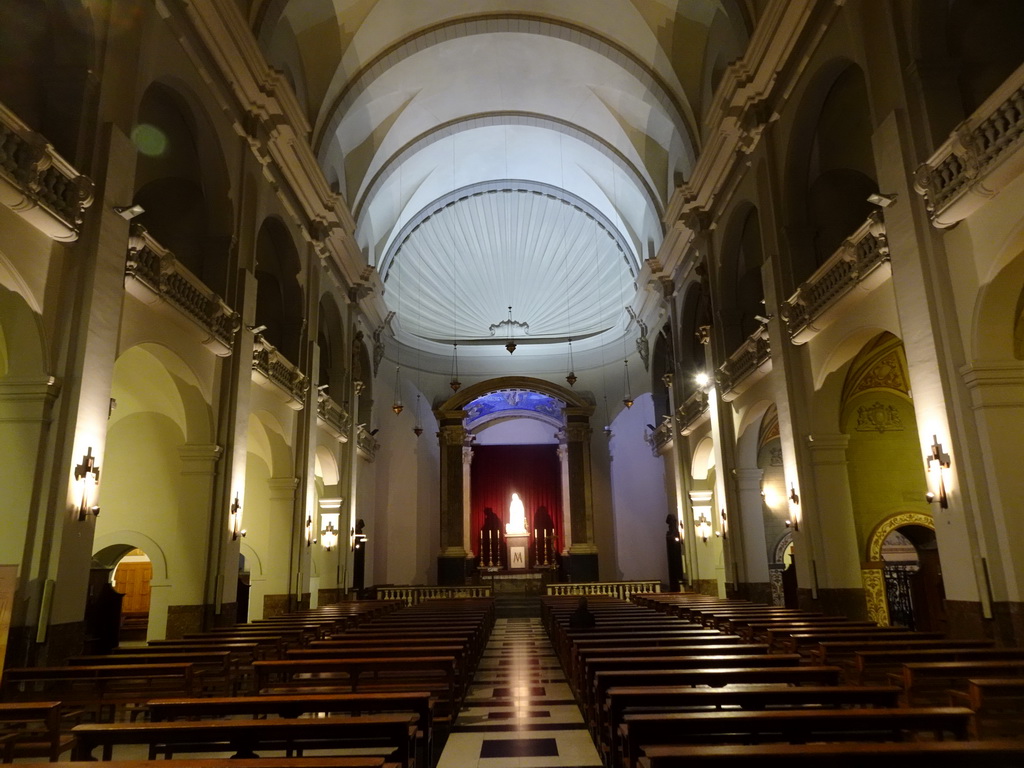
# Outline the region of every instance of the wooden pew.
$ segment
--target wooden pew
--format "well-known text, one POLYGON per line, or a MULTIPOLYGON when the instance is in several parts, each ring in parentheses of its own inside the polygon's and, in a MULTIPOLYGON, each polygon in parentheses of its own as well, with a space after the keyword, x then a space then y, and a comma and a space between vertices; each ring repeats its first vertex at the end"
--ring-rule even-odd
POLYGON ((459 688, 458 670, 456 657, 449 655, 403 657, 371 656, 336 659, 286 660, 255 662, 254 667, 257 692, 275 694, 294 693, 300 690, 315 688, 323 692, 376 692, 390 690, 407 691, 428 690, 437 695, 441 703, 438 719, 452 721, 457 713, 463 692, 459 688))
POLYGON ((971 726, 971 738, 982 739, 985 720, 993 721, 1010 718, 1011 727, 1006 735, 1012 736, 1020 733, 1020 716, 1024 714, 1024 677, 1016 678, 973 678, 967 680, 967 687, 965 691, 949 690, 950 705, 960 705, 969 707, 974 714, 971 726))
POLYGON ((873 675, 884 680, 884 675, 907 663, 924 662, 1019 661, 1024 662, 1024 649, 992 648, 956 648, 952 649, 933 649, 859 650, 854 652, 854 660, 851 674, 853 683, 864 683, 873 675))
MULTIPOLYGON (((296 758, 288 757, 268 757, 256 759, 206 758, 196 759, 176 759, 172 768, 393 768, 395 764, 385 762, 385 758, 368 756, 348 757, 321 756, 296 758)), ((169 768, 166 760, 120 760, 103 762, 102 768, 169 768)), ((96 761, 62 761, 58 763, 19 763, 19 768, 97 768, 96 761)))
POLYGON ((198 692, 230 694, 236 691, 236 685, 239 675, 238 665, 234 662, 229 651, 218 649, 178 652, 151 651, 147 653, 131 653, 123 655, 115 652, 109 654, 76 656, 68 659, 69 666, 123 665, 184 663, 192 665, 195 685, 198 692))
POLYGON ((718 689, 672 687, 662 686, 609 688, 600 719, 600 738, 610 756, 619 754, 618 734, 625 712, 651 709, 683 711, 720 710, 724 707, 754 710, 787 709, 802 707, 834 708, 843 707, 866 707, 887 708, 896 707, 899 702, 900 688, 893 686, 788 686, 770 685, 754 688, 730 687, 718 689))
POLYGON ((1024 741, 943 742, 890 742, 878 743, 846 742, 815 744, 789 744, 648 746, 640 763, 647 768, 804 768, 866 768, 915 768, 922 765, 931 768, 1020 768, 1024 763, 1024 741))
POLYGON ((963 661, 912 662, 903 664, 900 672, 887 674, 889 681, 902 687, 903 693, 903 702, 909 706, 923 691, 950 688, 965 688, 967 679, 986 677, 1008 677, 1024 675, 1024 660, 973 660, 963 661))
POLYGON ((333 694, 305 693, 293 695, 240 696, 217 698, 151 700, 147 704, 152 723, 184 719, 219 718, 238 716, 293 718, 314 713, 326 713, 330 715, 393 712, 410 712, 417 716, 418 741, 422 760, 419 765, 432 766, 434 735, 434 699, 430 692, 394 692, 333 694))
POLYGON ((839 684, 841 671, 838 667, 802 665, 778 667, 736 667, 645 670, 601 670, 594 674, 591 697, 584 715, 586 722, 592 727, 599 728, 601 711, 597 704, 606 702, 608 689, 615 687, 699 687, 722 688, 729 686, 743 686, 771 684, 797 686, 835 686, 839 684))
POLYGON ((877 628, 854 631, 836 631, 828 629, 791 631, 787 630, 770 630, 768 641, 773 647, 777 647, 784 652, 799 653, 806 647, 816 645, 821 642, 866 640, 879 639, 892 640, 939 639, 945 637, 940 633, 928 633, 911 631, 898 627, 875 627, 877 628))
POLYGON ((343 749, 368 743, 385 745, 387 759, 405 767, 410 766, 415 752, 416 716, 411 714, 376 714, 353 717, 335 717, 308 719, 224 720, 181 721, 146 723, 85 724, 76 726, 72 731, 76 738, 73 756, 75 760, 90 760, 94 749, 101 748, 103 761, 111 760, 113 747, 117 745, 144 744, 149 746, 149 759, 155 759, 158 754, 171 755, 179 751, 233 752, 239 757, 255 757, 257 750, 343 749))
POLYGON ((933 733, 941 740, 947 732, 958 740, 966 740, 971 711, 961 707, 928 707, 922 708, 887 709, 866 708, 814 710, 808 709, 667 713, 640 713, 624 715, 619 738, 625 750, 625 763, 631 768, 637 768, 639 755, 646 754, 650 747, 670 744, 733 741, 818 741, 860 739, 901 741, 908 738, 908 734, 933 733))
POLYGON ((989 640, 918 639, 904 640, 897 640, 881 637, 876 639, 828 641, 820 642, 810 650, 810 659, 815 663, 853 663, 854 653, 859 650, 906 650, 966 648, 988 648, 994 646, 994 642, 989 640))
POLYGON ((140 706, 155 695, 190 697, 195 695, 193 664, 174 663, 170 664, 140 664, 15 668, 4 670, 3 689, 5 699, 15 701, 60 700, 65 707, 84 709, 94 714, 98 720, 114 718, 118 710, 128 707, 140 706))
POLYGON ((60 701, 44 701, 40 702, 0 702, 0 754, 4 763, 11 763, 15 758, 45 756, 52 762, 59 760, 62 753, 70 749, 74 738, 62 732, 62 709, 60 701))

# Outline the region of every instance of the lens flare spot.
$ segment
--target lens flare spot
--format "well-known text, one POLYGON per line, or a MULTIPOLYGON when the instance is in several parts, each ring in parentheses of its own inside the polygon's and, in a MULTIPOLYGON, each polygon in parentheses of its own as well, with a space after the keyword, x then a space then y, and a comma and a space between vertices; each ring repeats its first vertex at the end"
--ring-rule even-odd
POLYGON ((168 142, 165 134, 158 128, 150 124, 143 123, 136 126, 132 133, 132 140, 139 152, 146 156, 155 157, 162 156, 166 151, 168 142))

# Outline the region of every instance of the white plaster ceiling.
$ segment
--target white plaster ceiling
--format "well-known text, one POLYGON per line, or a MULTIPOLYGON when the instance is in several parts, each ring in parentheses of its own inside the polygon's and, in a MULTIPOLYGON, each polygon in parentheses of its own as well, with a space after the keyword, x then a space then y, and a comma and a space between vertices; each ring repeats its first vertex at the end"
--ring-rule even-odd
POLYGON ((576 337, 582 348, 621 343, 626 327, 624 305, 632 300, 637 266, 656 252, 663 238, 662 214, 676 183, 690 175, 700 144, 697 127, 708 100, 710 73, 742 53, 749 19, 737 0, 265 0, 256 31, 268 60, 285 71, 307 108, 321 165, 354 210, 357 241, 384 280, 386 310, 396 313, 391 325, 401 344, 428 351, 457 339, 465 354, 491 354, 496 345, 488 327, 504 319, 511 303, 515 320, 530 324, 521 355, 564 354, 565 338, 576 337))

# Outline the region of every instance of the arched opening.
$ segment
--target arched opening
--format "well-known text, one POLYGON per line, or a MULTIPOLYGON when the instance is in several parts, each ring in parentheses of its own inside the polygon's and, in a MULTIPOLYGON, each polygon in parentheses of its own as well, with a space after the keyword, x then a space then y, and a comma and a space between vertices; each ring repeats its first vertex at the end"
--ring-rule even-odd
POLYGON ((138 643, 145 640, 149 620, 150 598, 150 585, 153 575, 152 563, 149 557, 142 549, 133 548, 122 556, 115 564, 111 576, 111 582, 115 590, 122 595, 121 611, 119 629, 119 640, 120 644, 131 643, 138 643))
POLYGON ((362 390, 358 398, 357 424, 363 425, 369 430, 373 413, 373 372, 370 355, 364 340, 363 333, 358 331, 354 340, 352 351, 352 372, 353 380, 362 384, 362 390))
POLYGON ((319 360, 317 386, 327 386, 326 393, 331 396, 331 384, 337 382, 338 390, 334 395, 341 396, 345 380, 343 323, 336 302, 326 294, 320 301, 317 337, 317 343, 319 351, 319 360))
POLYGON ((991 95, 1024 60, 1020 41, 1024 35, 1024 5, 1014 0, 954 0, 949 5, 946 35, 949 57, 956 64, 957 84, 964 117, 970 115, 991 95))
POLYGON ((651 363, 651 393, 654 407, 655 425, 659 424, 671 414, 669 390, 665 382, 665 375, 674 373, 672 330, 667 322, 656 335, 651 363))
POLYGON ((202 130, 186 101, 178 92, 161 83, 154 83, 143 93, 132 138, 138 150, 134 201, 146 210, 136 220, 162 245, 171 251, 177 260, 219 295, 225 296, 229 239, 217 226, 219 217, 214 210, 214 201, 225 192, 226 183, 217 177, 222 163, 210 130, 202 130))
POLYGON ((268 218, 263 223, 258 233, 256 245, 256 262, 257 296, 255 320, 257 326, 266 326, 261 335, 290 362, 297 365, 301 362, 299 357, 304 309, 303 292, 298 280, 301 265, 292 237, 283 223, 277 218, 268 218))
POLYGON ((707 291, 702 283, 694 283, 686 292, 681 311, 679 349, 680 358, 679 372, 683 380, 677 383, 678 405, 697 390, 696 375, 707 370, 706 348, 703 340, 707 338, 706 329, 710 327, 712 320, 710 299, 707 291))
POLYGON ((737 217, 738 221, 726 241, 722 270, 721 289, 725 298, 721 312, 727 352, 734 352, 762 323, 756 318, 765 316, 764 295, 761 272, 763 254, 758 213, 756 208, 750 207, 737 217))
POLYGON ((881 551, 890 624, 920 631, 944 631, 946 627, 943 585, 935 532, 931 527, 920 525, 905 525, 890 531, 882 542, 881 551))
POLYGON ((791 163, 788 183, 790 190, 788 219, 791 232, 793 288, 822 265, 865 220, 874 208, 867 201, 868 194, 878 192, 872 145, 873 125, 865 78, 859 67, 844 61, 836 61, 822 70, 809 89, 802 112, 806 122, 796 125, 791 140, 791 163))

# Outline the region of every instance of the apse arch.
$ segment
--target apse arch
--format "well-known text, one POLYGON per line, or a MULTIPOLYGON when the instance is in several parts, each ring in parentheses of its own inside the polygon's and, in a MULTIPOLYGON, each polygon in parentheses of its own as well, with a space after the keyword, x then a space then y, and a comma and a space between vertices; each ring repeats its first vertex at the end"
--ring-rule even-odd
POLYGON ((595 406, 582 397, 579 393, 544 379, 524 376, 507 376, 487 380, 462 388, 433 411, 439 418, 443 413, 464 410, 466 405, 482 396, 499 390, 518 389, 532 391, 563 401, 568 408, 578 409, 584 415, 589 417, 593 414, 595 406))

